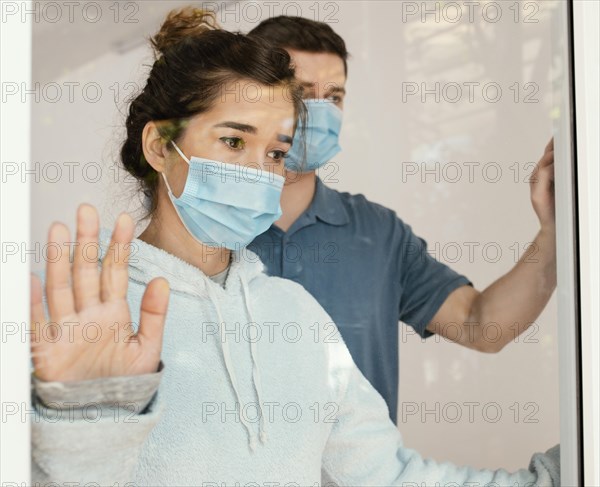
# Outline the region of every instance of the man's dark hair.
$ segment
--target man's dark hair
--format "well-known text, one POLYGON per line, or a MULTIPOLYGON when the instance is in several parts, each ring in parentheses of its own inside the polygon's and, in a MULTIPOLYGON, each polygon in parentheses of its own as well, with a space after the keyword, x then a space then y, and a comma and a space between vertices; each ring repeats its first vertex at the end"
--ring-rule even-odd
POLYGON ((278 16, 266 19, 248 33, 249 37, 259 37, 265 40, 274 47, 317 53, 325 52, 337 55, 343 60, 345 73, 347 76, 347 60, 349 56, 344 40, 326 23, 295 16, 278 16))

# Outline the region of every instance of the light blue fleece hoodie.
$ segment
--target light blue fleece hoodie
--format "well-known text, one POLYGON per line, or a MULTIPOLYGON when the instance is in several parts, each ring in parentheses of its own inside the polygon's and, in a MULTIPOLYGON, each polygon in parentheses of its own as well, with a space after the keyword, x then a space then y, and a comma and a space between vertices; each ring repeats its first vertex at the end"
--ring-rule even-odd
MULTIPOLYGON (((265 275, 258 256, 246 250, 235 253, 224 289, 197 268, 158 248, 134 238, 130 261, 128 299, 134 323, 138 321, 141 297, 148 282, 159 275, 168 279, 171 290, 159 373, 70 383, 44 382, 32 376, 32 397, 37 413, 32 426, 33 483, 114 485, 133 481, 135 485, 160 486, 289 485, 316 486, 326 482, 355 486, 512 485, 559 485, 558 448, 533 456, 530 467, 516 472, 482 470, 425 460, 415 451, 404 447, 399 431, 390 420, 384 401, 358 370, 330 317, 301 286, 291 281, 265 275), (56 403, 70 400, 79 403, 67 414, 61 414, 56 403)), ((101 231, 102 256, 106 253, 110 232, 101 231)))

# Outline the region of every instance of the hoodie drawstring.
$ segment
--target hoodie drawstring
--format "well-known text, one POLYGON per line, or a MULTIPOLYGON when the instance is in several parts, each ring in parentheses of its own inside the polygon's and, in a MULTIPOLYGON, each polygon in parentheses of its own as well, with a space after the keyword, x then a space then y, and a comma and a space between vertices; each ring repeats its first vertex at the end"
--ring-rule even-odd
MULTIPOLYGON (((266 429, 265 416, 263 408, 263 404, 261 399, 262 393, 261 377, 258 365, 257 354, 258 354, 257 349, 256 339, 250 342, 253 370, 253 381, 258 400, 261 417, 260 418, 260 440, 263 444, 267 441, 268 437, 266 429)), ((242 276, 240 276, 246 307, 250 321, 257 328, 257 323, 255 322, 251 307, 250 300, 249 291, 247 283, 242 276)))
MULTIPOLYGON (((225 338, 225 324, 219 304, 217 295, 210 284, 207 288, 210 298, 215 308, 219 322, 221 348, 225 365, 229 378, 240 408, 242 407, 235 370, 232 364, 229 345, 225 338)), ((256 357, 257 351, 256 342, 254 339, 250 344, 253 369, 253 378, 254 388, 256 392, 261 416, 260 420, 259 435, 260 440, 263 444, 267 440, 267 436, 265 428, 264 414, 261 397, 262 393, 260 378, 256 357)), ((254 451, 256 447, 256 436, 251 426, 245 418, 240 409, 240 420, 244 426, 248 434, 248 440, 251 451, 254 451)), ((248 287, 246 282, 240 277, 244 294, 244 299, 247 311, 251 321, 254 324, 252 313, 250 307, 248 287)))

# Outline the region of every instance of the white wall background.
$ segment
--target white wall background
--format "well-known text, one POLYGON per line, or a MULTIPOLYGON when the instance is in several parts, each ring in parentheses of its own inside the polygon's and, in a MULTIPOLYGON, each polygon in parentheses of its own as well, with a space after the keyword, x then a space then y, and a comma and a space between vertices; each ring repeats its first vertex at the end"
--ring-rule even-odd
MULTIPOLYGON (((472 21, 464 2, 442 9, 438 18, 430 13, 422 23, 423 7, 433 8, 433 3, 388 1, 346 1, 338 2, 271 2, 273 13, 299 14, 328 21, 344 38, 352 54, 342 141, 343 151, 334 166, 326 166, 320 175, 336 188, 362 194, 397 211, 429 245, 438 258, 469 277, 480 291, 510 269, 539 229, 529 201, 529 186, 525 180, 552 134, 554 111, 553 80, 566 63, 552 51, 556 1, 484 2, 472 10, 472 21), (403 96, 403 87, 433 87, 439 82, 442 97, 403 96), (491 85, 485 96, 481 88, 487 83, 497 83, 503 90, 498 102, 489 101, 497 94, 491 85), (460 100, 450 102, 458 93, 449 83, 457 83, 463 90, 460 100), (473 101, 465 83, 473 83, 473 101), (460 12, 463 20, 452 22, 460 12), (502 253, 496 262, 496 248, 502 253)), ((104 226, 111 226, 118 211, 136 209, 137 201, 117 165, 125 98, 141 83, 151 58, 143 39, 157 30, 163 14, 180 2, 143 1, 128 9, 129 2, 120 3, 118 20, 111 2, 102 2, 102 18, 90 23, 94 11, 75 10, 73 23, 66 15, 51 25, 42 18, 34 27, 34 80, 39 81, 40 100, 33 104, 33 162, 39 162, 39 182, 32 181, 32 239, 43 246, 50 223, 58 219, 73 227, 76 205, 85 201, 99 206, 104 226)), ((531 454, 558 443, 558 376, 555 303, 553 299, 538 321, 537 326, 497 355, 483 355, 434 338, 423 343, 405 327, 401 340, 400 413, 417 409, 417 414, 407 415, 401 427, 406 444, 433 458, 484 467, 526 468, 531 454)), ((268 16, 269 7, 253 1, 246 7, 232 5, 223 26, 245 31, 268 16)))

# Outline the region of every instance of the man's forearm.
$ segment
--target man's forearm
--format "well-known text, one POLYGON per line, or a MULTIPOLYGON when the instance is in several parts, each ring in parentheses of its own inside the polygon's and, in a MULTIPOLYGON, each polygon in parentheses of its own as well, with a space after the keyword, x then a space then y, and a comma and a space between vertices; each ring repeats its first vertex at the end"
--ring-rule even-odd
POLYGON ((474 301, 468 320, 476 330, 477 339, 488 342, 480 345, 488 351, 497 351, 527 329, 538 317, 548 302, 556 286, 556 244, 554 228, 544 228, 538 232, 534 241, 511 271, 497 280, 478 295, 474 301), (499 326, 501 334, 497 339, 498 332, 484 332, 484 328, 491 324, 499 326))

